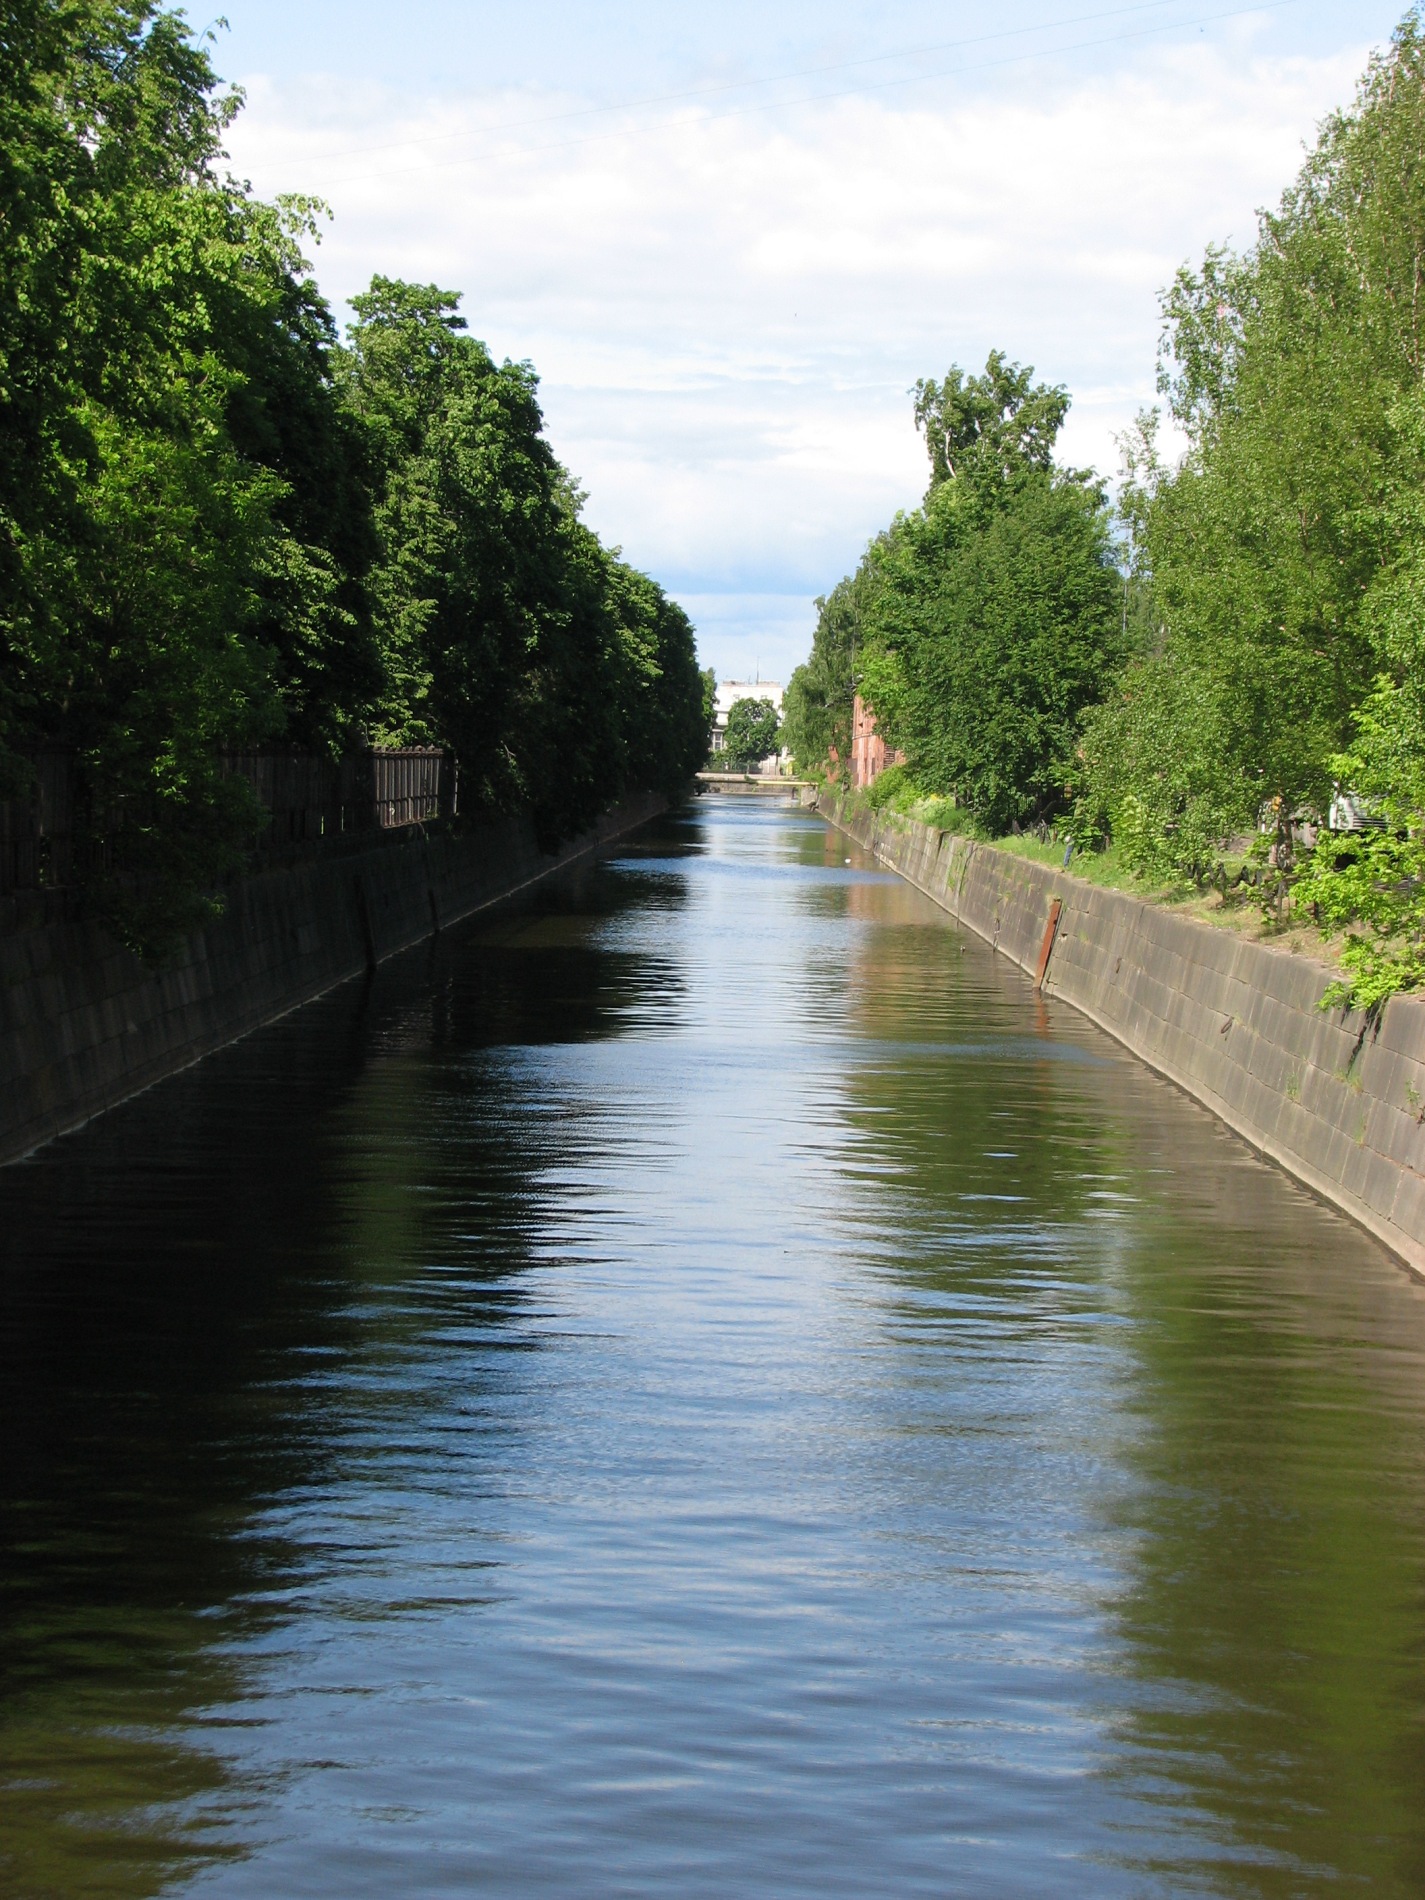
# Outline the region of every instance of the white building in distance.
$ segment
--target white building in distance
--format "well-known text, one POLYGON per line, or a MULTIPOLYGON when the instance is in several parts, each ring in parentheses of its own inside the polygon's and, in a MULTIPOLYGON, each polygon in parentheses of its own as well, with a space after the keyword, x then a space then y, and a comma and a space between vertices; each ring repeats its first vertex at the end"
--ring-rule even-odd
MULTIPOLYGON (((735 703, 745 699, 765 699, 771 703, 780 721, 783 708, 783 686, 775 681, 718 681, 715 691, 712 751, 715 756, 725 749, 728 714, 735 703)), ((784 748, 782 753, 760 762, 759 771, 775 772, 790 755, 784 748)))

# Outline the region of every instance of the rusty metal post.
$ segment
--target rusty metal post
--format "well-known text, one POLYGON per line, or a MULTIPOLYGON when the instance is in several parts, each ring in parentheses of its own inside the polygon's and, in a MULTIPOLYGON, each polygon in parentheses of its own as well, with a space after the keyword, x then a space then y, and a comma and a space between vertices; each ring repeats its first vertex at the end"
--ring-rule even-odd
POLYGON ((1062 901, 1057 897, 1052 900, 1039 953, 1035 982, 1036 991, 1042 989, 1055 942, 1062 909, 1062 901))

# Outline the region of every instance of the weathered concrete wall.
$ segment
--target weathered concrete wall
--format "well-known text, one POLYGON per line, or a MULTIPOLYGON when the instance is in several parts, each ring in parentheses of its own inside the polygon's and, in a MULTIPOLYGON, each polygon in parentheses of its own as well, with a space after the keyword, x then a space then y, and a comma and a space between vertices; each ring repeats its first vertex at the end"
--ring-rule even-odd
POLYGON ((1418 1273, 1425 1275, 1425 999, 1393 998, 1373 1026, 1359 1013, 1318 1008, 1333 973, 1312 959, 1265 946, 1014 855, 894 818, 847 815, 837 801, 821 799, 821 812, 1033 976, 1054 899, 1063 907, 1044 982, 1044 992, 1066 1000, 1205 1105, 1250 1143, 1377 1236, 1418 1273))
POLYGON ((570 864, 661 811, 667 802, 651 795, 628 801, 556 856, 541 854, 528 821, 510 818, 476 829, 415 840, 403 835, 303 851, 230 887, 224 916, 191 938, 169 966, 152 971, 95 925, 76 918, 61 894, 42 894, 0 901, 0 1162, 12 1160, 178 1069, 456 921, 570 864))

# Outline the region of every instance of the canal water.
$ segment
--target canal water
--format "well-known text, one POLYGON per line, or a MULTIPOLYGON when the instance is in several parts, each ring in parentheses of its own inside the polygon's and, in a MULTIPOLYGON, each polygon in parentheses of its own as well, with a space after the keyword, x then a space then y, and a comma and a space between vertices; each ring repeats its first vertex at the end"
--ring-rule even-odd
POLYGON ((452 932, 222 1054, 0 1177, 0 1891, 9 1896, 849 1896, 1420 1895, 1425 1892, 1425 1297, 1374 1245, 812 816, 772 802, 705 799, 529 905, 452 932))

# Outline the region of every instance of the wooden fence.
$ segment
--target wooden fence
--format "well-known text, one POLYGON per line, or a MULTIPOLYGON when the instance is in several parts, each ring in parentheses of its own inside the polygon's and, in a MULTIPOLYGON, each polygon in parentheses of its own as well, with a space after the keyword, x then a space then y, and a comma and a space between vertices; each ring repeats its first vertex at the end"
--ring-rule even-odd
MULTIPOLYGON (((403 828, 454 815, 458 808, 458 777, 454 759, 434 747, 371 750, 337 762, 309 753, 269 751, 223 754, 222 772, 248 782, 268 820, 257 841, 258 852, 355 833, 403 828)), ((57 750, 34 757, 31 796, 0 803, 0 896, 15 891, 66 887, 103 852, 103 844, 80 834, 81 782, 72 755, 57 750)))

